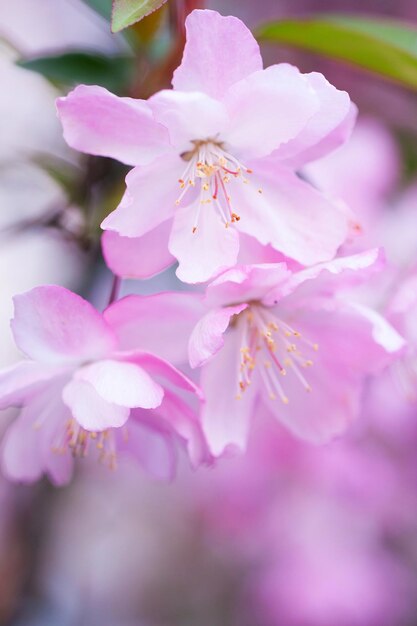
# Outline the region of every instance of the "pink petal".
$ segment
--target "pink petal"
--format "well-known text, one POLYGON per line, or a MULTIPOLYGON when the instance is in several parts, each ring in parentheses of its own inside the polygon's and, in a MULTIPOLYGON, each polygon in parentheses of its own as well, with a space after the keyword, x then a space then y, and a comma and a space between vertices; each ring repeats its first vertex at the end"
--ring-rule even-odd
POLYGON ((367 280, 375 273, 380 271, 385 265, 385 256, 382 249, 375 248, 370 250, 346 257, 339 257, 331 261, 323 263, 292 273, 288 280, 281 286, 270 292, 264 300, 265 303, 271 303, 295 292, 293 298, 330 294, 340 289, 351 287, 358 285, 367 280))
POLYGON ((27 361, 22 361, 14 365, 0 371, 0 410, 8 408, 12 406, 18 407, 26 402, 51 379, 59 374, 59 369, 49 366, 45 366, 38 363, 27 361))
POLYGON ((140 350, 152 353, 168 361, 181 364, 188 361, 187 348, 188 340, 194 326, 206 310, 199 295, 195 294, 172 292, 168 292, 147 296, 129 296, 114 303, 104 312, 104 317, 117 336, 121 350, 140 350))
POLYGON ((276 288, 282 283, 286 284, 291 275, 285 263, 278 263, 274 264, 238 265, 231 269, 226 271, 207 286, 205 302, 211 306, 218 306, 240 302, 249 302, 253 300, 261 300, 271 289, 276 288))
POLYGON ((303 129, 319 108, 319 100, 306 77, 296 68, 287 64, 279 64, 252 74, 234 85, 226 95, 225 102, 231 121, 227 131, 221 137, 230 147, 230 151, 236 155, 242 155, 242 159, 258 158, 268 155, 281 145, 297 136, 303 129))
POLYGON ((101 241, 103 254, 106 263, 113 273, 124 278, 131 278, 142 279, 149 278, 163 271, 175 262, 174 257, 168 252, 168 240, 172 225, 169 219, 139 238, 124 237, 113 231, 104 231, 101 241))
POLYGON ((326 308, 296 312, 292 311, 291 324, 305 337, 319 345, 314 364, 303 372, 308 383, 313 389, 308 394, 288 367, 284 382, 285 391, 290 403, 285 405, 277 401, 268 404, 281 421, 295 434, 300 437, 316 443, 322 443, 343 432, 353 420, 359 416, 361 405, 361 395, 365 377, 380 370, 388 364, 402 348, 404 343, 400 336, 376 313, 361 307, 333 302, 333 307, 328 302, 326 308))
POLYGON ((386 314, 391 323, 393 323, 397 329, 405 335, 412 345, 417 345, 417 274, 415 269, 401 281, 390 300, 386 308, 386 314))
POLYGON ((129 418, 130 410, 129 408, 110 403, 104 400, 102 396, 98 394, 93 385, 83 380, 72 379, 64 388, 62 397, 64 402, 70 410, 74 418, 84 429, 95 432, 103 431, 109 428, 117 428, 123 426, 129 418))
POLYGON ((75 373, 74 380, 88 382, 106 402, 128 408, 138 407, 148 409, 156 408, 161 403, 163 396, 163 389, 149 375, 146 371, 136 364, 112 360, 106 360, 90 364, 81 368, 75 373))
POLYGON ((356 120, 357 110, 356 106, 351 103, 349 96, 345 91, 338 90, 326 80, 322 74, 315 72, 304 75, 319 99, 320 106, 317 112, 313 115, 299 135, 280 148, 275 155, 284 160, 286 164, 297 169, 306 163, 324 156, 342 144, 349 138, 356 120))
POLYGON ((155 411, 159 416, 163 418, 176 435, 186 442, 187 450, 191 465, 195 468, 202 464, 210 461, 210 457, 200 423, 199 417, 191 407, 178 396, 167 390, 162 403, 155 411))
POLYGON ((310 265, 333 258, 340 245, 344 242, 348 232, 347 217, 336 203, 303 181, 292 172, 283 168, 273 167, 259 160, 252 185, 235 185, 233 189, 233 199, 240 212, 241 220, 235 225, 239 230, 257 238, 264 245, 270 244, 278 251, 304 265, 310 265), (262 188, 262 193, 257 192, 258 187, 262 188))
POLYGON ((203 367, 201 374, 201 385, 205 395, 206 401, 202 409, 202 418, 203 428, 210 450, 214 456, 219 456, 228 449, 245 451, 248 432, 256 394, 255 388, 252 384, 238 400, 239 388, 238 383, 240 356, 240 349, 239 334, 233 331, 228 334, 224 346, 219 354, 203 367))
POLYGON ((57 388, 53 385, 32 398, 30 403, 23 409, 18 417, 8 429, 4 438, 2 448, 2 468, 6 476, 12 480, 24 482, 32 482, 39 479, 44 473, 48 473, 54 484, 59 485, 67 483, 71 477, 73 465, 73 458, 68 452, 63 455, 53 451, 62 438, 69 414, 62 402, 57 388))
POLYGON ((378 313, 372 309, 357 303, 349 305, 352 313, 362 317, 363 323, 367 322, 371 328, 372 334, 372 339, 375 345, 374 351, 375 356, 371 355, 367 363, 368 367, 373 373, 377 373, 392 361, 392 357, 403 351, 407 344, 404 338, 378 313))
POLYGON ((299 265, 281 253, 277 251, 270 245, 262 245, 258 240, 251 236, 240 232, 239 242, 240 244, 239 249, 238 264, 244 265, 278 263, 284 262, 291 268, 299 265))
POLYGON ((169 251, 179 260, 179 266, 176 273, 180 280, 190 283, 205 282, 223 270, 235 264, 237 258, 239 246, 238 234, 234 228, 227 228, 211 205, 202 205, 197 230, 193 233, 194 221, 197 208, 195 204, 177 211, 174 222, 169 244, 169 251))
POLYGON ((253 72, 262 69, 262 61, 257 43, 248 29, 240 20, 232 16, 224 17, 214 11, 204 10, 195 10, 188 17, 186 21, 187 39, 181 64, 174 73, 173 82, 174 89, 182 91, 199 91, 204 92, 216 98, 221 97, 231 85, 253 72))
POLYGON ((62 287, 56 286, 40 286, 14 298, 15 314, 11 324, 16 343, 20 349, 30 357, 43 363, 69 363, 102 357, 112 351, 115 346, 115 338, 102 316, 86 301, 79 296, 62 287))
POLYGON ((137 351, 129 353, 120 353, 119 358, 122 358, 126 361, 135 363, 141 366, 154 377, 162 378, 162 384, 166 381, 181 389, 194 393, 198 398, 202 399, 202 392, 191 380, 180 371, 168 362, 153 354, 137 351))
MULTIPOLYGON (((333 129, 319 141, 308 149, 301 152, 291 160, 291 165, 297 169, 311 162, 331 153, 339 147, 346 143, 350 139, 356 123, 358 113, 358 109, 354 103, 350 103, 349 111, 341 121, 340 124, 333 129)), ((287 166, 290 163, 286 161, 287 166)))
POLYGON ((223 335, 228 328, 231 318, 247 308, 248 304, 244 303, 234 306, 226 307, 209 311, 197 324, 193 330, 189 340, 189 355, 190 365, 194 368, 200 366, 206 362, 212 357, 223 347, 224 343, 223 335))
POLYGON ((278 420, 282 423, 296 436, 312 443, 323 444, 346 431, 351 422, 360 415, 361 385, 359 381, 341 381, 339 376, 329 385, 329 381, 336 378, 330 367, 320 366, 309 368, 307 379, 312 391, 306 392, 295 377, 286 376, 285 385, 285 394, 288 400, 288 404, 283 404, 279 399, 270 400, 265 392, 263 397, 269 408, 278 420))
POLYGON ((105 218, 101 225, 103 229, 115 231, 123 236, 132 237, 139 237, 151 231, 174 215, 176 201, 181 191, 178 183, 186 164, 177 154, 171 153, 159 158, 148 165, 134 168, 126 177, 126 184, 127 188, 120 204, 109 216, 105 218))
POLYGON ((39 447, 39 433, 33 428, 28 427, 26 416, 22 411, 22 415, 15 420, 8 429, 3 440, 2 451, 2 470, 6 477, 11 480, 25 482, 33 482, 37 480, 42 476, 44 469, 42 456, 39 447))
MULTIPOLYGON (((307 180, 312 181, 315 186, 346 202, 356 213, 361 222, 375 241, 382 242, 381 233, 374 233, 375 227, 374 220, 377 219, 381 226, 385 225, 385 220, 380 220, 382 205, 397 186, 400 168, 398 147, 392 134, 382 123, 374 118, 360 118, 357 122, 352 135, 343 147, 309 164, 304 170, 307 180), (363 163, 367 163, 367 167, 363 168, 363 163)), ((392 212, 394 224, 402 225, 397 206, 396 210, 392 212)), ((316 146, 321 150, 327 140, 326 138, 316 146)), ((339 132, 331 133, 331 137, 340 136, 339 132)), ((295 158, 304 157, 304 152, 295 158)), ((413 232, 417 232, 417 228, 413 227, 413 232)), ((413 208, 417 205, 413 201, 413 208)))
POLYGON ((127 441, 121 441, 117 448, 130 454, 141 466, 146 473, 159 480, 170 480, 174 477, 176 468, 176 452, 174 442, 171 433, 156 427, 151 420, 145 421, 141 419, 145 411, 133 410, 129 421, 127 441))
POLYGON ((150 98, 149 103, 156 120, 165 126, 168 130, 171 144, 179 154, 192 148, 190 141, 209 138, 214 138, 226 128, 229 121, 225 106, 220 102, 201 92, 185 92, 169 90, 163 90, 150 98))
POLYGON ((57 107, 64 131, 64 138, 71 147, 85 153, 114 158, 129 165, 146 164, 153 160, 168 148, 169 140, 167 130, 154 120, 151 110, 145 101, 118 97, 101 87, 80 85, 66 96, 57 100, 57 107))

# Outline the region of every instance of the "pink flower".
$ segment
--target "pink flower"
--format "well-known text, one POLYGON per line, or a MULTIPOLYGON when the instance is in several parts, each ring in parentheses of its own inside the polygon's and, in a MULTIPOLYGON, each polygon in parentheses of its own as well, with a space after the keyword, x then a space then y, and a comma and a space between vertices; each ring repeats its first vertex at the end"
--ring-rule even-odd
MULTIPOLYGON (((196 465, 205 459, 205 448, 198 421, 193 409, 184 399, 184 391, 200 394, 194 384, 166 361, 145 350, 121 350, 118 335, 129 322, 129 307, 124 306, 123 315, 112 319, 112 305, 101 315, 84 299, 61 287, 43 285, 15 298, 15 312, 12 328, 17 346, 30 358, 0 372, 0 409, 16 406, 23 407, 18 417, 7 430, 3 446, 3 467, 9 478, 31 482, 46 473, 56 485, 66 482, 71 476, 74 456, 84 456, 97 449, 100 459, 114 468, 118 454, 132 454, 148 471, 158 475, 171 474, 174 468, 176 440, 186 442, 192 464, 196 465)), ((158 311, 158 304, 155 300, 154 316, 158 311)), ((135 323, 140 327, 141 319, 136 318, 135 323)))
POLYGON ((347 93, 337 90, 319 73, 302 74, 293 66, 282 64, 263 69, 258 45, 248 29, 236 17, 224 17, 213 11, 196 10, 186 19, 187 41, 182 62, 174 73, 173 90, 163 90, 146 101, 117 97, 100 87, 79 86, 66 97, 58 99, 58 109, 67 142, 76 149, 92 154, 110 156, 135 167, 126 178, 127 190, 118 208, 103 221, 103 229, 114 232, 105 236, 103 243, 106 257, 113 270, 125 275, 143 277, 143 248, 153 247, 154 261, 147 271, 153 273, 173 262, 173 257, 179 260, 178 277, 185 282, 203 282, 236 263, 239 247, 239 233, 246 233, 305 266, 331 259, 347 235, 347 217, 333 201, 296 176, 295 171, 308 162, 326 154, 343 142, 350 132, 356 112, 347 93), (159 241, 160 257, 153 241, 159 241))
POLYGON ((212 453, 219 456, 228 446, 245 449, 250 422, 257 399, 269 404, 271 412, 296 435, 313 442, 322 442, 342 432, 359 413, 362 384, 366 376, 384 366, 403 348, 404 341, 390 325, 374 311, 336 296, 337 290, 362 280, 382 264, 379 251, 372 251, 342 258, 292 273, 284 263, 246 266, 238 266, 225 272, 207 287, 206 302, 210 309, 194 328, 189 345, 190 362, 193 367, 203 366, 200 383, 206 399, 202 412, 203 427, 212 453))

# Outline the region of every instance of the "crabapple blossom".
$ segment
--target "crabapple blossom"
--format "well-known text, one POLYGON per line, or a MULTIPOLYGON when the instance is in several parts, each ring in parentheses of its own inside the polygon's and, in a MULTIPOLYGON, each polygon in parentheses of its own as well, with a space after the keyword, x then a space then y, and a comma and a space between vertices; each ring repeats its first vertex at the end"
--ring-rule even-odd
POLYGON ((257 401, 267 402, 275 416, 295 435, 313 442, 322 442, 342 432, 359 413, 361 392, 365 378, 385 365, 404 347, 404 340, 385 320, 372 310, 337 295, 338 290, 363 280, 382 265, 382 256, 377 249, 349 257, 345 257, 294 272, 290 271, 285 263, 238 266, 223 273, 208 286, 205 299, 209 310, 195 326, 189 341, 189 354, 192 367, 203 366, 200 381, 206 400, 202 410, 203 427, 212 453, 219 456, 227 447, 245 449, 250 422, 257 401))
POLYGON ((304 266, 331 259, 347 236, 347 217, 337 203, 297 176, 296 171, 308 162, 326 154, 345 141, 352 127, 356 111, 347 93, 336 89, 319 73, 302 74, 297 68, 285 63, 263 69, 258 44, 243 23, 235 17, 224 17, 213 11, 195 9, 186 20, 187 39, 181 64, 174 73, 172 90, 161 90, 146 101, 117 97, 99 86, 79 86, 66 97, 58 99, 57 106, 66 139, 70 146, 86 153, 112 157, 134 167, 126 177, 126 191, 119 206, 104 221, 101 227, 114 234, 103 239, 104 252, 113 269, 122 275, 143 277, 141 237, 160 242, 154 252, 150 275, 171 264, 174 257, 179 261, 178 277, 185 282, 203 282, 236 263, 239 249, 239 233, 246 233, 304 266), (126 251, 121 261, 118 252, 126 245, 126 251))
POLYGON ((57 286, 42 286, 15 297, 15 311, 12 328, 16 344, 30 358, 0 372, 0 408, 22 407, 20 414, 6 432, 3 447, 3 469, 10 478, 31 482, 46 473, 56 485, 68 481, 72 473, 73 457, 83 457, 95 449, 100 459, 114 468, 119 455, 130 455, 155 475, 172 474, 175 462, 175 441, 185 442, 192 462, 196 466, 205 456, 204 444, 197 418, 192 407, 184 398, 184 391, 199 396, 199 391, 193 383, 166 361, 145 350, 121 351, 118 344, 116 323, 106 320, 111 306, 102 314, 76 294, 57 286))

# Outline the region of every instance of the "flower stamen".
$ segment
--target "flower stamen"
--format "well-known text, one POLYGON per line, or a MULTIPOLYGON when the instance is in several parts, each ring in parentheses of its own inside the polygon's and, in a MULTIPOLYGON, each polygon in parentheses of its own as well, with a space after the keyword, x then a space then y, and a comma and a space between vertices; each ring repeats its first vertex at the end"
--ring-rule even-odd
POLYGON ((240 356, 238 380, 238 398, 249 387, 255 367, 259 363, 260 376, 271 400, 279 397, 284 404, 288 404, 289 400, 285 392, 281 379, 287 375, 287 371, 291 372, 307 392, 311 392, 312 388, 300 369, 313 366, 313 360, 302 353, 318 350, 318 345, 305 338, 296 330, 273 314, 263 305, 255 303, 239 315, 241 321, 241 333, 240 356))
POLYGON ((196 186, 196 181, 200 179, 200 196, 196 208, 193 221, 192 231, 194 234, 197 230, 201 213, 201 206, 211 204, 214 200, 214 206, 226 228, 240 220, 240 216, 233 207, 232 199, 225 186, 238 179, 245 184, 250 183, 243 173, 251 174, 252 170, 248 169, 234 157, 225 151, 222 144, 212 139, 201 141, 193 141, 194 148, 180 156, 188 163, 180 179, 178 180, 181 192, 176 201, 176 205, 180 205, 190 188, 196 186))
POLYGON ((114 434, 112 429, 108 429, 98 432, 86 430, 79 425, 77 421, 71 418, 67 422, 64 429, 56 442, 52 447, 52 452, 62 455, 70 451, 74 458, 85 458, 89 453, 90 448, 94 446, 99 454, 99 461, 107 464, 110 469, 116 469, 117 463, 116 443, 114 434))

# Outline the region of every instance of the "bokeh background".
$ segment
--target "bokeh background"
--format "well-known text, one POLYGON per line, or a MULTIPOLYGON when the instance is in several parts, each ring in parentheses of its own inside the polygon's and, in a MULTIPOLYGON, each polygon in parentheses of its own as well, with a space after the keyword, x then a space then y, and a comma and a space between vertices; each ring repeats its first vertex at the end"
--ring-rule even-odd
MULTIPOLYGON (((417 378, 407 378, 407 389, 395 383, 399 373, 389 371, 367 385, 361 420, 341 439, 319 448, 299 443, 267 415, 258 415, 247 456, 222 461, 217 467, 192 472, 182 461, 174 484, 158 483, 128 464, 113 472, 87 461, 81 465, 72 484, 59 490, 44 481, 33 486, 12 484, 0 477, 0 623, 15 626, 346 626, 416 626, 417 620, 417 378)), ((171 0, 163 8, 122 34, 112 35, 106 15, 110 0, 0 0, 0 366, 8 365, 18 358, 9 329, 13 295, 41 283, 64 284, 103 307, 111 287, 111 276, 101 260, 99 223, 121 197, 126 170, 119 163, 78 154, 66 147, 55 112, 55 99, 79 82, 98 82, 122 95, 144 97, 169 84, 170 74, 182 55, 176 23, 185 3, 171 0), (81 55, 64 77, 50 69, 48 80, 31 61, 71 52, 81 55)), ((262 49, 267 63, 286 61, 298 65, 302 71, 322 71, 335 86, 348 91, 361 112, 351 142, 324 160, 312 164, 304 174, 317 185, 342 198, 356 212, 363 227, 363 236, 351 244, 352 249, 384 244, 389 262, 385 275, 356 296, 383 311, 401 282, 417 264, 417 101, 415 92, 342 64, 299 51, 268 45, 262 49)), ((395 17, 417 26, 416 0, 209 0, 190 3, 241 17, 251 27, 273 18, 296 17, 331 11, 395 17)), ((180 287, 172 270, 148 281, 123 283, 123 292, 150 293, 180 287)), ((10 411, 0 415, 0 432, 14 416, 10 411)))

